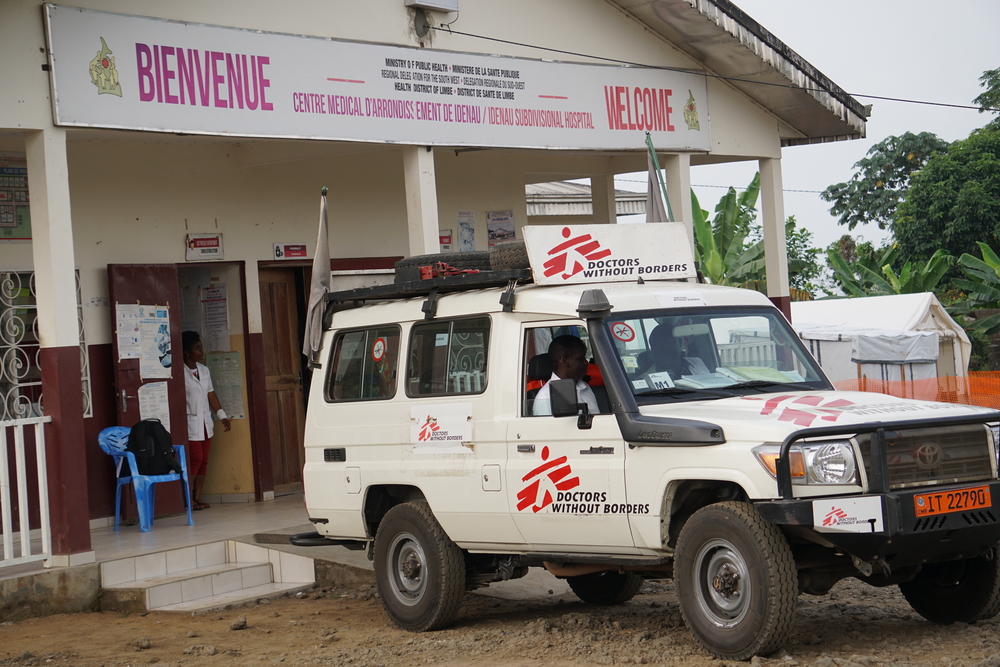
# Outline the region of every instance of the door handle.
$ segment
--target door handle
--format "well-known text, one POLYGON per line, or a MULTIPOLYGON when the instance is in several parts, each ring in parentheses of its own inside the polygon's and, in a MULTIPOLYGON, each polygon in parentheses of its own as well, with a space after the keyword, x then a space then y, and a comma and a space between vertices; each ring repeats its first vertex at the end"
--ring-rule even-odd
POLYGON ((137 396, 128 396, 126 388, 121 390, 122 412, 126 414, 128 410, 127 407, 127 398, 137 399, 137 396))

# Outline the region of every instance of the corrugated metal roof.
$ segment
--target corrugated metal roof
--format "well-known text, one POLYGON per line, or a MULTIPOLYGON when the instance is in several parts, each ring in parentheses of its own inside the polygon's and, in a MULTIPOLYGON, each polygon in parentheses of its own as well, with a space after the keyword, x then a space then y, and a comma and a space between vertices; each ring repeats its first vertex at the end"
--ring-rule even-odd
MULTIPOLYGON (((593 208, 591 187, 583 184, 559 181, 554 182, 529 184, 525 186, 528 216, 570 216, 575 215, 586 216, 593 215, 593 208)), ((615 190, 616 208, 616 215, 624 215, 645 214, 646 194, 619 190, 615 190)))
POLYGON ((781 119, 789 127, 782 135, 782 146, 864 138, 866 130, 866 111, 864 106, 729 0, 610 0, 705 66, 712 73, 729 78, 729 83, 781 119))

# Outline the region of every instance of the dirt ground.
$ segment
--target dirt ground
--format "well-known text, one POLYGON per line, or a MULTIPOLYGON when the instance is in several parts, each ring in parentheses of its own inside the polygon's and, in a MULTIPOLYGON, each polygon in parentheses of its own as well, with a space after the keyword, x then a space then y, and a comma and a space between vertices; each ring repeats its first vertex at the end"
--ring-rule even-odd
MULTIPOLYGON (((476 594, 467 595, 457 624, 450 629, 415 635, 391 626, 371 586, 352 589, 316 589, 303 595, 256 603, 220 612, 189 614, 151 612, 146 614, 90 613, 47 617, 0 625, 0 665, 107 666, 143 665, 208 667, 219 665, 345 665, 368 667, 387 665, 420 665, 504 667, 649 664, 719 667, 730 664, 710 658, 691 637, 682 621, 671 581, 646 582, 638 597, 618 607, 597 607, 577 601, 571 594, 531 600, 507 600, 476 594)), ((823 597, 801 596, 793 634, 783 650, 767 658, 754 658, 750 665, 840 667, 873 666, 1000 667, 1000 624, 997 619, 943 627, 930 624, 914 613, 895 588, 875 589, 848 579, 823 597)))

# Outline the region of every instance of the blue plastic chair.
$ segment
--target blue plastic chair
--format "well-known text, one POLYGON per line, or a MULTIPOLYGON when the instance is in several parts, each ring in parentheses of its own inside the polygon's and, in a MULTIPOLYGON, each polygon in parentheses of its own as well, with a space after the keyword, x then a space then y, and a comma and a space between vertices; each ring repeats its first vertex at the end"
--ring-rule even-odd
POLYGON ((117 480, 115 506, 115 531, 119 530, 121 494, 122 486, 131 482, 136 496, 141 532, 151 531, 153 521, 155 494, 154 485, 159 482, 182 481, 184 497, 187 513, 188 525, 194 525, 191 507, 192 507, 184 447, 180 444, 173 447, 182 469, 181 473, 174 473, 152 476, 138 474, 138 467, 134 454, 126 449, 131 429, 127 427, 115 426, 103 429, 99 435, 98 442, 102 450, 115 459, 117 480), (122 466, 127 461, 130 474, 121 477, 122 466))

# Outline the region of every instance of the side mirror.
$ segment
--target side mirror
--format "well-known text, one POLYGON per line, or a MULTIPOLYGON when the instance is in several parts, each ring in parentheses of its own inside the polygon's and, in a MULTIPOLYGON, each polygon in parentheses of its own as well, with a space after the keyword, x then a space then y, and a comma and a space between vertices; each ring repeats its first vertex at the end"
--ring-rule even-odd
POLYGON ((549 382, 552 413, 554 417, 570 416, 579 414, 578 423, 578 429, 590 429, 592 425, 592 417, 585 403, 579 403, 576 390, 576 381, 572 379, 562 379, 549 382))

